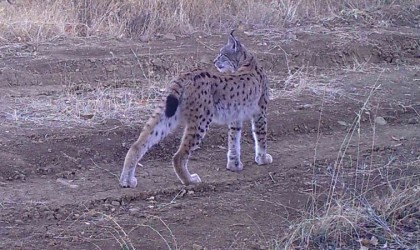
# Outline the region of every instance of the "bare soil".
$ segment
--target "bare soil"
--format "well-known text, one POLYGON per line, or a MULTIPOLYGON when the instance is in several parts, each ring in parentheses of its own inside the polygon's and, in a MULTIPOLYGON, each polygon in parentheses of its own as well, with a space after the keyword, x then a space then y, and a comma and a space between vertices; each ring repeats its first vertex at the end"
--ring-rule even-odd
POLYGON ((153 81, 163 82, 180 71, 195 67, 212 68, 211 62, 225 40, 225 35, 195 34, 189 37, 163 38, 144 43, 131 40, 81 39, 64 39, 42 44, 2 44, 0 51, 0 249, 130 249, 119 245, 122 238, 138 249, 270 249, 304 212, 315 181, 321 194, 331 183, 331 170, 351 125, 374 87, 380 85, 370 97, 368 104, 361 114, 360 133, 351 140, 339 179, 357 189, 354 179, 362 173, 369 173, 371 186, 380 185, 405 176, 412 176, 417 184, 420 141, 420 31, 418 27, 401 26, 384 28, 361 26, 342 26, 315 25, 291 28, 281 33, 262 31, 247 34, 238 32, 238 37, 260 60, 270 77, 274 95, 269 110, 269 151, 274 157, 273 165, 257 166, 253 160, 253 145, 249 127, 245 129, 242 145, 243 171, 235 174, 226 170, 226 127, 213 126, 200 149, 193 153, 189 168, 201 176, 203 184, 186 187, 180 184, 171 167, 171 157, 180 142, 180 129, 151 150, 137 170, 139 185, 134 189, 121 189, 117 183, 127 149, 138 135, 150 109, 146 108, 126 119, 98 119, 87 116, 71 117, 65 112, 51 109, 70 88, 78 95, 104 87, 111 89, 139 89, 153 81), (374 121, 377 116, 383 117, 387 124, 374 121))

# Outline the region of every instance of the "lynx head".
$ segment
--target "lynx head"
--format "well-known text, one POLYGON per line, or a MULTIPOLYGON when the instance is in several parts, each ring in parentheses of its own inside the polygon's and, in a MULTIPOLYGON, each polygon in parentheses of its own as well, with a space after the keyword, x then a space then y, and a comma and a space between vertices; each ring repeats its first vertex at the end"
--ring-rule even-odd
POLYGON ((244 64, 248 54, 244 46, 233 36, 234 30, 232 30, 229 36, 227 44, 223 46, 220 50, 220 52, 217 57, 213 61, 216 68, 221 72, 229 72, 233 73, 237 71, 244 64))

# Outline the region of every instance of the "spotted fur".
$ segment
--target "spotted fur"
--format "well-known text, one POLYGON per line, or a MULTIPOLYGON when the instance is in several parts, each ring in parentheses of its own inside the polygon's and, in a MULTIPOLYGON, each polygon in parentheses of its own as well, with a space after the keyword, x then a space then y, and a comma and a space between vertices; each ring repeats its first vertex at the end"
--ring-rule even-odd
POLYGON ((242 125, 243 121, 251 119, 253 135, 255 143, 255 160, 257 164, 268 164, 272 162, 272 156, 266 153, 267 143, 267 120, 266 116, 269 90, 266 76, 256 59, 234 36, 232 32, 229 36, 227 44, 223 46, 213 63, 220 72, 215 73, 208 71, 197 70, 184 74, 173 80, 168 89, 166 100, 160 104, 146 124, 138 139, 131 147, 126 156, 119 183, 123 187, 136 187, 137 181, 135 174, 136 165, 150 148, 164 138, 179 125, 185 125, 184 131, 181 143, 173 158, 173 165, 175 172, 182 183, 186 185, 202 182, 197 174, 189 172, 187 165, 189 157, 194 150, 198 148, 211 123, 228 124, 229 130, 227 161, 227 169, 233 171, 239 171, 243 169, 243 165, 240 159, 240 146, 242 125))

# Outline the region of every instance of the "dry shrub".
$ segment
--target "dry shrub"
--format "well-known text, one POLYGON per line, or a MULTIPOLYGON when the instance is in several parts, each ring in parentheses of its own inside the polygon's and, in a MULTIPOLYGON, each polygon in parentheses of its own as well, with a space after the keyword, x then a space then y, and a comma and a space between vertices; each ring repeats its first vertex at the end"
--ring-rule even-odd
MULTIPOLYGON (((420 221, 420 185, 418 171, 413 174, 406 174, 418 168, 420 164, 419 158, 406 164, 402 165, 389 156, 388 163, 378 165, 372 161, 368 165, 369 171, 357 171, 366 168, 362 165, 356 164, 350 168, 345 167, 348 156, 350 160, 355 155, 349 152, 348 148, 353 145, 352 138, 361 138, 363 131, 360 118, 369 106, 373 97, 380 88, 381 77, 379 76, 371 89, 369 94, 346 135, 337 155, 337 159, 330 169, 325 168, 330 177, 329 186, 323 191, 316 185, 317 175, 316 154, 314 158, 314 181, 305 216, 291 223, 290 229, 275 247, 279 249, 357 249, 366 250, 371 248, 394 249, 414 249, 417 245, 420 221), (399 174, 391 171, 380 172, 380 169, 399 169, 399 174), (349 168, 354 172, 354 176, 348 172, 349 168), (410 169, 407 173, 404 169, 410 169), (381 176, 380 181, 377 175, 381 176), (377 178, 377 182, 372 181, 377 178)), ((358 150, 355 154, 356 161, 360 162, 362 158, 360 148, 356 145, 358 150)), ((375 130, 374 123, 370 129, 375 130)), ((376 145, 373 139, 372 148, 376 145)), ((373 133, 373 137, 377 136, 373 133)))
POLYGON ((291 227, 290 232, 283 238, 278 246, 279 249, 366 249, 369 247, 398 249, 414 249, 416 242, 416 235, 417 227, 420 222, 420 190, 419 186, 407 186, 393 190, 388 194, 379 198, 375 198, 370 201, 360 196, 354 196, 347 199, 337 199, 335 204, 329 209, 325 207, 314 213, 308 214, 306 219, 301 219, 291 227))
POLYGON ((244 25, 250 28, 269 28, 278 29, 301 20, 312 20, 329 19, 341 16, 356 18, 369 16, 371 12, 381 7, 403 3, 407 5, 414 4, 416 0, 397 1, 379 0, 283 0, 276 1, 262 0, 240 0, 236 1, 226 0, 146 0, 139 1, 129 0, 74 0, 70 1, 58 0, 15 0, 12 5, 4 1, 0 2, 0 38, 3 42, 18 41, 29 41, 36 42, 48 40, 63 36, 80 36, 135 37, 143 35, 155 35, 161 33, 189 34, 196 31, 213 32, 221 32, 244 25))

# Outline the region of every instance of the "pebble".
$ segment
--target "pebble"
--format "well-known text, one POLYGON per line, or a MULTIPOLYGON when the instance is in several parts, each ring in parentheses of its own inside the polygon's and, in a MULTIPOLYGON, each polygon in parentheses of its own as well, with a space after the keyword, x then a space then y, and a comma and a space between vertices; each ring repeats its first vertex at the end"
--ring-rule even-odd
POLYGON ((297 107, 299 111, 300 110, 308 109, 312 108, 312 105, 310 104, 303 104, 305 105, 301 105, 297 107))
POLYGON ((146 214, 142 212, 140 208, 130 208, 129 210, 129 214, 134 217, 141 218, 146 218, 146 214))
POLYGON ((176 36, 172 33, 168 33, 164 35, 163 38, 171 40, 176 40, 176 36))
POLYGON ((111 205, 115 206, 119 206, 120 204, 120 202, 115 200, 111 202, 111 205))
POLYGON ((140 212, 140 208, 130 208, 129 211, 130 215, 136 215, 140 212))
POLYGON ((182 208, 182 204, 180 203, 175 203, 173 206, 173 208, 180 209, 182 208))
POLYGON ((75 184, 71 184, 70 182, 72 182, 61 178, 57 178, 56 181, 56 182, 66 186, 72 189, 78 188, 79 186, 75 184))
POLYGON ((21 225, 25 223, 21 220, 18 219, 16 220, 15 221, 16 224, 21 225))
POLYGON ((344 121, 338 121, 337 123, 340 125, 345 126, 349 125, 344 121))
POLYGON ((386 125, 387 123, 387 122, 383 117, 379 116, 375 118, 375 123, 379 125, 386 125))
POLYGON ((193 244, 192 246, 193 250, 204 250, 204 247, 201 246, 197 244, 193 244))
POLYGON ((413 117, 408 120, 408 124, 417 124, 419 122, 417 118, 415 117, 413 117))
POLYGON ((149 42, 151 40, 151 36, 149 35, 141 35, 139 38, 140 41, 143 42, 149 42))

